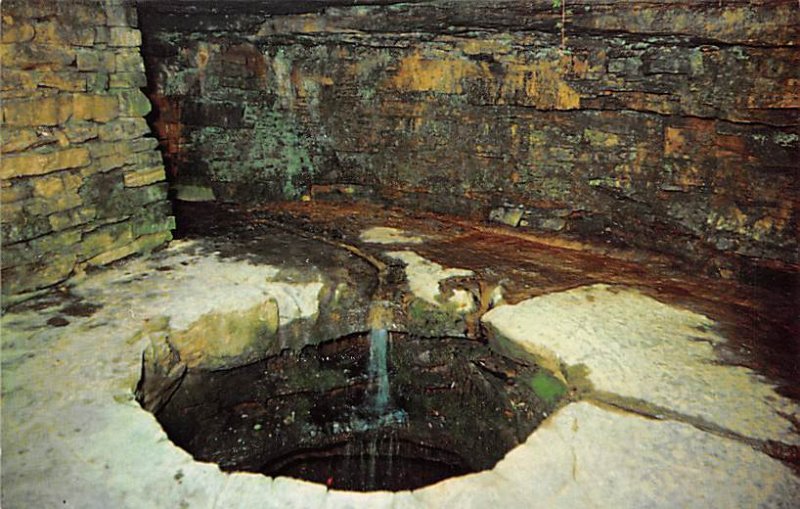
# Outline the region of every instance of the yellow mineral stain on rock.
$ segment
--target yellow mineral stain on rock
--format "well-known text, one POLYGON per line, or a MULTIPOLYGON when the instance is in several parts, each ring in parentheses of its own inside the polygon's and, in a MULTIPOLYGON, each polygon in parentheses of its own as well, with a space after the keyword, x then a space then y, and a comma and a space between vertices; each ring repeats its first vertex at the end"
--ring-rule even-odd
POLYGON ((703 173, 697 166, 690 166, 680 171, 677 176, 676 184, 684 188, 688 188, 696 186, 701 186, 704 184, 703 173))
POLYGON ((302 33, 313 33, 323 31, 325 30, 325 25, 324 18, 320 16, 314 15, 304 15, 302 22, 302 33))
POLYGON ((665 131, 665 136, 664 151, 665 155, 681 155, 684 151, 686 141, 685 139, 683 130, 681 129, 671 127, 667 127, 665 131))
POLYGON ((523 141, 519 133, 519 125, 513 122, 510 126, 510 131, 509 135, 512 149, 515 153, 519 151, 523 141))
POLYGON ((396 74, 392 79, 392 85, 401 90, 415 92, 438 92, 456 94, 463 94, 462 83, 464 78, 477 76, 480 72, 480 67, 472 62, 456 58, 429 58, 417 52, 407 57, 402 59, 396 74))
POLYGON ((777 209, 771 211, 771 213, 764 216, 757 220, 753 225, 754 238, 759 239, 766 238, 775 232, 780 232, 786 229, 789 224, 791 218, 794 211, 794 204, 787 202, 783 202, 778 205, 777 209))
POLYGON ((725 9, 722 13, 722 21, 727 27, 730 30, 738 29, 744 25, 745 19, 745 14, 743 10, 739 8, 732 9, 725 9))
POLYGON ((716 228, 723 231, 730 231, 740 233, 744 233, 744 227, 748 218, 746 214, 736 206, 732 206, 720 214, 713 223, 716 228))
MULTIPOLYGON (((519 104, 544 109, 576 109, 580 107, 580 94, 564 79, 568 75, 585 75, 590 68, 587 62, 573 57, 557 54, 529 62, 521 62, 509 55, 494 54, 499 65, 493 69, 485 62, 477 62, 464 58, 452 57, 453 53, 441 54, 432 53, 427 54, 417 51, 400 61, 396 72, 389 84, 400 91, 419 92, 434 92, 463 95, 466 83, 473 82, 477 90, 486 90, 497 97, 498 104, 519 104)), ((485 41, 466 40, 457 43, 456 49, 465 55, 485 53, 494 48, 503 48, 505 42, 493 40, 485 41)))
POLYGON ((205 69, 209 61, 210 57, 210 52, 208 47, 206 44, 200 43, 198 46, 197 51, 195 55, 195 61, 197 68, 201 71, 205 69))
POLYGON ((557 109, 576 109, 580 107, 580 95, 565 82, 558 82, 558 92, 556 106, 557 109))
POLYGON ((541 60, 526 64, 513 63, 507 64, 505 76, 500 82, 501 97, 507 102, 521 101, 523 104, 544 109, 577 109, 580 105, 580 96, 564 79, 565 71, 571 67, 568 59, 560 59, 558 60, 541 60))

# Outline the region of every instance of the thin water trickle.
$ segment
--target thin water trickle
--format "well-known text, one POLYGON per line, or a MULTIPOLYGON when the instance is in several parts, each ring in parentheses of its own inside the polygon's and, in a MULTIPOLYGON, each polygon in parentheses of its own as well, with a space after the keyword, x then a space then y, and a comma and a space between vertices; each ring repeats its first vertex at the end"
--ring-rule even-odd
MULTIPOLYGON (((366 475, 366 479, 362 479, 362 485, 370 489, 375 489, 378 485, 376 477, 376 468, 379 458, 379 446, 384 434, 389 436, 391 445, 392 425, 404 423, 406 419, 406 413, 398 408, 392 412, 390 402, 390 385, 387 359, 389 346, 389 334, 386 328, 375 328, 370 331, 370 353, 368 369, 368 378, 375 386, 368 404, 371 417, 367 426, 368 441, 362 445, 361 456, 362 468, 362 475, 366 475), (365 452, 367 465, 363 465, 365 452)), ((393 475, 391 461, 387 470, 381 473, 389 478, 393 475)), ((382 468, 387 468, 382 463, 382 468)))
POLYGON ((198 459, 225 464, 227 470, 244 470, 274 476, 288 476, 320 483, 331 489, 366 491, 415 489, 450 477, 490 467, 507 449, 529 433, 544 411, 551 412, 552 405, 544 406, 528 388, 540 370, 506 360, 482 349, 451 338, 432 340, 420 339, 385 330, 378 321, 372 331, 302 350, 297 356, 279 354, 262 362, 228 371, 191 373, 159 416, 172 438, 183 447, 193 447, 192 453, 198 459), (511 384, 471 368, 488 363, 514 373, 521 383, 511 384), (496 408, 517 411, 518 418, 510 419, 496 408), (229 409, 221 420, 215 417, 221 405, 229 409), (253 390, 243 397, 241 391, 243 387, 253 390), (198 405, 206 396, 209 402, 198 405))
POLYGON ((389 396, 390 392, 388 371, 387 366, 387 354, 389 339, 389 335, 387 329, 383 328, 376 328, 371 330, 370 335, 370 346, 369 373, 370 380, 376 381, 377 386, 372 401, 372 409, 377 416, 383 415, 387 410, 389 405, 389 396))

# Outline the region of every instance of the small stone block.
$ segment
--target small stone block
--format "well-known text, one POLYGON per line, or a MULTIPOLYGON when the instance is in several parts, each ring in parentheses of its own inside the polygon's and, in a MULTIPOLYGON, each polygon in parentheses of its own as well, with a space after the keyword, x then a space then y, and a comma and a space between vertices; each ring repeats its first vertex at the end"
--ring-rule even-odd
POLYGON ((39 75, 38 86, 44 87, 55 88, 59 90, 71 92, 79 92, 86 91, 87 85, 85 74, 72 72, 50 72, 39 75))
POLYGON ((103 125, 98 128, 98 134, 101 141, 116 141, 126 139, 134 139, 149 133, 149 128, 145 120, 139 117, 131 117, 129 118, 121 118, 103 125))
POLYGON ((93 208, 77 208, 53 214, 48 217, 49 223, 54 231, 60 231, 72 227, 88 223, 94 219, 96 215, 96 210, 93 208))
POLYGON ((147 86, 147 79, 144 72, 123 72, 121 73, 115 73, 110 75, 109 86, 111 88, 134 88, 138 89, 147 86))
POLYGON ((125 187, 139 187, 148 185, 152 183, 163 181, 166 179, 165 171, 163 166, 159 167, 147 168, 123 175, 125 187))
POLYGON ((23 176, 41 175, 64 169, 85 167, 91 163, 89 152, 86 148, 80 147, 46 153, 29 153, 3 157, 0 161, 0 178, 4 179, 23 176))
POLYGON ((108 122, 118 117, 118 104, 116 98, 111 95, 89 94, 75 94, 73 97, 73 118, 77 120, 93 120, 99 122, 108 122))
POLYGON ((136 47, 141 46, 141 32, 137 29, 126 27, 112 26, 114 27, 110 27, 110 35, 109 46, 116 47, 136 47))
POLYGON ((115 55, 112 51, 108 51, 95 49, 79 50, 76 56, 76 62, 78 70, 83 71, 96 71, 113 72, 115 69, 115 55))
POLYGON ((117 4, 115 5, 107 5, 105 10, 106 14, 106 24, 110 27, 134 27, 138 26, 137 10, 129 5, 121 4, 117 4))
POLYGON ((35 34, 33 26, 29 23, 21 19, 6 14, 2 14, 2 30, 0 31, 2 43, 6 43, 27 42, 33 39, 35 34))
POLYGON ((144 62, 140 53, 137 49, 131 50, 126 49, 124 50, 119 50, 115 56, 115 66, 117 71, 122 72, 134 72, 138 71, 143 72, 145 71, 144 62))
POLYGON ((24 150, 34 145, 39 141, 39 137, 34 129, 26 128, 21 129, 4 129, 2 139, 2 153, 15 152, 24 150))
POLYGON ((27 99, 8 101, 3 101, 2 107, 4 127, 15 126, 53 126, 57 125, 67 118, 66 111, 62 100, 57 97, 46 97, 48 98, 27 99))
POLYGON ((185 184, 178 184, 172 187, 174 188, 176 195, 176 199, 189 202, 202 202, 215 201, 215 196, 213 190, 209 187, 197 185, 185 184))
POLYGON ((151 105, 149 100, 145 94, 140 90, 136 89, 124 90, 118 92, 119 104, 119 111, 121 116, 126 117, 142 117, 148 114, 151 110, 151 105))

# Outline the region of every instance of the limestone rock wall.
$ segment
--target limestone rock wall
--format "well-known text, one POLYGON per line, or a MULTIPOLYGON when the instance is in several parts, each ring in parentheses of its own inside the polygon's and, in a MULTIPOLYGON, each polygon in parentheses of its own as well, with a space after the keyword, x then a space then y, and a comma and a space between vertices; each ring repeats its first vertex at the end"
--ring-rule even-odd
POLYGON ((562 13, 549 1, 440 1, 413 2, 369 1, 225 2, 183 4, 170 2, 140 3, 152 99, 158 106, 157 128, 175 181, 210 186, 222 200, 252 201, 340 191, 343 195, 373 197, 401 205, 494 219, 519 227, 595 237, 663 250, 697 260, 718 257, 783 268, 797 264, 797 217, 800 90, 800 8, 795 0, 744 1, 712 0, 645 2, 614 0, 566 0, 564 32, 560 27, 562 13))
POLYGON ((106 264, 130 255, 154 249, 170 240, 174 223, 167 197, 163 162, 144 116, 152 109, 141 88, 147 84, 140 49, 141 39, 134 5, 117 0, 52 1, 48 0, 5 0, 2 5, 2 158, 0 162, 0 185, 2 205, 2 294, 23 294, 61 282, 86 267, 106 264))

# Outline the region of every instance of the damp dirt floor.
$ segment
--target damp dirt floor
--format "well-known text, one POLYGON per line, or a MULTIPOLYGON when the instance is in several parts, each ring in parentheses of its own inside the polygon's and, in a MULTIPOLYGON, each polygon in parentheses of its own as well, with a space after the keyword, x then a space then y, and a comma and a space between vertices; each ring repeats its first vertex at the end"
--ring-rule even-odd
POLYGON ((311 202, 284 204, 245 210, 184 203, 179 208, 179 236, 167 249, 90 273, 5 311, 2 321, 2 507, 482 507, 492 503, 505 507, 794 507, 800 496, 800 403, 796 279, 782 285, 764 281, 749 285, 704 276, 663 256, 435 216, 411 216, 401 211, 373 206, 311 202), (199 461, 173 443, 147 406, 159 406, 189 374, 249 365, 270 357, 372 329, 377 322, 394 334, 447 338, 486 346, 516 362, 533 362, 548 369, 567 389, 556 409, 491 468, 411 490, 358 493, 287 477, 224 471, 216 464, 199 461), (151 400, 136 399, 144 364, 153 369, 151 400))

